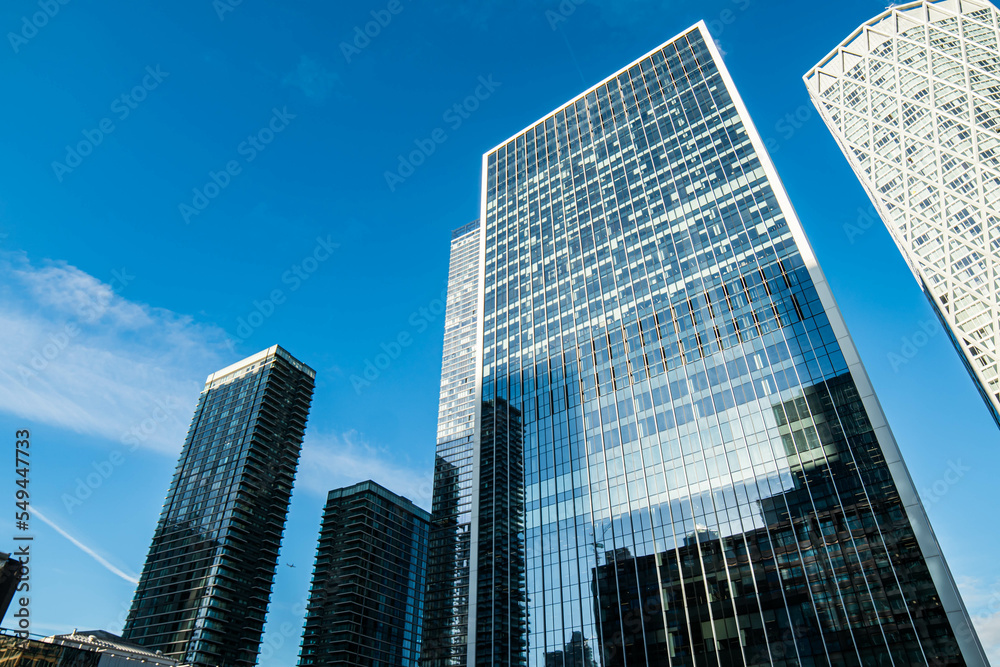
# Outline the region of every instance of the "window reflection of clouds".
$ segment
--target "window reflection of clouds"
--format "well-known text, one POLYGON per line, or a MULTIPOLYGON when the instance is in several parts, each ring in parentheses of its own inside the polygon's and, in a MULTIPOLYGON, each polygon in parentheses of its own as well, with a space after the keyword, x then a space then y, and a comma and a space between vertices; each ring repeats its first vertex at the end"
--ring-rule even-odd
MULTIPOLYGON (((480 566, 477 663, 546 665, 588 640, 599 665, 720 660, 741 664, 755 655, 846 656, 850 659, 955 654, 957 647, 904 514, 874 433, 811 277, 735 103, 700 31, 695 30, 667 45, 487 154, 484 234, 483 433, 490 433, 490 458, 496 458, 496 427, 509 424, 515 405, 523 439, 524 574, 516 557, 497 569, 492 550, 480 566), (520 591, 527 606, 499 602, 493 588, 507 576, 503 590, 520 591), (903 634, 887 649, 884 631, 903 634)), ((481 538, 494 550, 502 531, 481 519, 481 538)), ((514 494, 519 479, 502 480, 514 494)))

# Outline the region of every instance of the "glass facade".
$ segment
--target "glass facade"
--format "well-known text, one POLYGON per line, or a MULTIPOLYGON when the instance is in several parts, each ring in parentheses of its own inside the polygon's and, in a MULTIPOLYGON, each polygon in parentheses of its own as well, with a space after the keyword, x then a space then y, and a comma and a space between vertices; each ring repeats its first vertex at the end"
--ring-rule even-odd
POLYGON ((125 627, 123 637, 194 666, 253 666, 256 662, 292 488, 313 391, 315 372, 276 345, 210 376, 200 397, 155 533, 125 627))
POLYGON ((480 229, 479 220, 452 231, 451 246, 434 480, 428 575, 421 666, 426 667, 456 667, 466 664, 467 642, 472 486, 475 417, 478 403, 475 391, 480 229))
POLYGON ((543 667, 671 665, 986 665, 983 653, 843 322, 790 203, 704 23, 699 23, 484 155, 479 417, 477 421, 469 664, 543 667))
POLYGON ((0 667, 129 667, 138 663, 150 667, 179 667, 180 663, 126 641, 106 631, 94 630, 50 636, 40 640, 17 637, 11 631, 3 630, 0 634, 0 667))
POLYGON ((58 644, 29 639, 22 639, 5 635, 0 635, 0 667, 41 667, 45 665, 68 665, 74 667, 100 667, 101 653, 87 651, 58 644))
POLYGON ((1000 422, 1000 347, 997 317, 1000 312, 1000 141, 1000 32, 997 9, 985 0, 947 0, 935 2, 913 2, 893 7, 861 27, 804 78, 811 96, 951 338, 999 426, 1000 422))
POLYGON ((299 666, 346 667, 416 667, 420 650, 430 514, 371 481, 329 492, 321 528, 299 662, 299 666))

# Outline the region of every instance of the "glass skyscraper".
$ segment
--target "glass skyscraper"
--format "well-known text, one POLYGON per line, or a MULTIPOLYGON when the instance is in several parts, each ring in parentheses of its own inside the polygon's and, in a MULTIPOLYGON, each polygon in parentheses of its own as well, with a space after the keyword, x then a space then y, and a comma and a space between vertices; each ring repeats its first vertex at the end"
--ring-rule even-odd
POLYGON ((452 231, 446 312, 432 508, 432 518, 421 666, 426 667, 453 667, 466 664, 469 591, 469 576, 474 428, 478 402, 476 393, 476 351, 480 232, 479 220, 452 231))
POLYGON ((469 664, 577 667, 660 665, 986 665, 984 654, 851 339, 791 204, 704 23, 700 22, 486 153, 483 164, 480 312, 473 502, 469 664))
POLYGON ((314 387, 315 372, 276 345, 209 376, 200 397, 163 508, 125 626, 124 638, 163 652, 167 656, 198 667, 250 667, 255 665, 269 600, 290 497, 314 387))
POLYGON ((890 233, 949 334, 999 426, 1000 422, 1000 237, 1000 32, 997 9, 985 0, 948 0, 933 2, 912 2, 895 6, 860 27, 804 77, 812 100, 865 188, 890 233))
POLYGON ((300 667, 416 667, 420 650, 430 513, 371 481, 329 492, 321 527, 299 662, 300 667))

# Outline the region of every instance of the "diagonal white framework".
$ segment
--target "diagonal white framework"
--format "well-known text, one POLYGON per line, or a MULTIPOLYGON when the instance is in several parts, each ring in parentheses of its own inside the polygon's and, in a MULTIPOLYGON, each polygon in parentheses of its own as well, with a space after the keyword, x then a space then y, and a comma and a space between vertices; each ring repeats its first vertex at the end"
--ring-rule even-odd
POLYGON ((986 0, 926 0, 893 7, 859 28, 804 77, 810 96, 868 193, 903 256, 949 331, 995 418, 1000 423, 1000 159, 1000 33, 997 9, 986 0))

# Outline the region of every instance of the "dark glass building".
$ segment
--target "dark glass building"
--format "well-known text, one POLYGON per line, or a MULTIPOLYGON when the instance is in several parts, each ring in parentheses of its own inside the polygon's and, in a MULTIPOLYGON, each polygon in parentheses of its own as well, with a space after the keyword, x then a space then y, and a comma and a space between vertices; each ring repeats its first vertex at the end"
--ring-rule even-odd
POLYGON ((314 387, 315 372, 276 345, 209 376, 198 403, 165 503, 125 626, 124 638, 195 666, 231 667, 255 665, 269 600, 292 487, 314 387))
POLYGON ((302 667, 412 667, 417 665, 420 652, 430 519, 429 513, 370 480, 350 487, 330 491, 324 512, 306 618, 299 663, 302 667))
POLYGON ((478 398, 475 391, 480 233, 479 221, 474 221, 452 232, 435 465, 426 599, 421 660, 422 667, 458 667, 466 664, 467 646, 472 489, 472 471, 474 456, 474 429, 478 398))
POLYGON ((5 553, 0 553, 0 620, 2 622, 16 593, 24 573, 24 567, 20 560, 11 557, 11 554, 5 553))
POLYGON ((481 666, 923 665, 986 665, 983 651, 848 332, 791 204, 704 22, 667 42, 488 152, 483 161, 481 324, 473 516, 469 664, 481 666))

